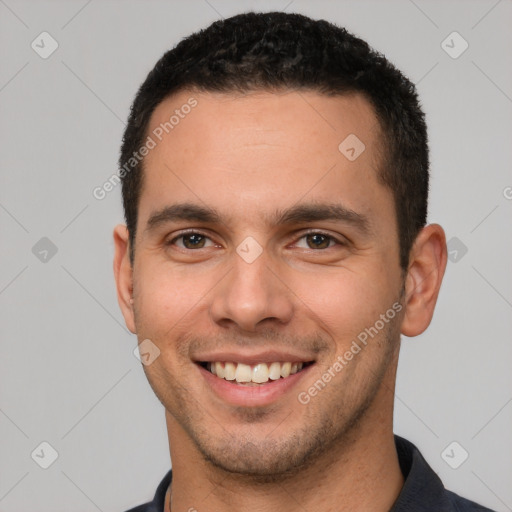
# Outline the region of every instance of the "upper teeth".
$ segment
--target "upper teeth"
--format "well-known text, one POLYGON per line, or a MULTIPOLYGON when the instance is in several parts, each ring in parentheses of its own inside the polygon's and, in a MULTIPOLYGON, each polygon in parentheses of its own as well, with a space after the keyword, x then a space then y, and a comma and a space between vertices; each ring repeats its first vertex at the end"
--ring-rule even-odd
POLYGON ((246 383, 250 382, 259 383, 264 383, 269 380, 276 380, 282 377, 284 378, 296 373, 303 368, 304 363, 278 362, 274 362, 269 364, 265 363, 260 363, 253 366, 241 363, 225 362, 212 362, 207 364, 207 369, 220 378, 231 381, 235 380, 240 383, 246 383))

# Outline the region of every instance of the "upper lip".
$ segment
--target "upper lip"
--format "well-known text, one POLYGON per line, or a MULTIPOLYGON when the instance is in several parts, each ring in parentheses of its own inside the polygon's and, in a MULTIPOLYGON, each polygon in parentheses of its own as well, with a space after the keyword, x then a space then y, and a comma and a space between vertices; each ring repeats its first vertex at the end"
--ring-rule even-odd
POLYGON ((262 363, 284 362, 299 363, 311 362, 315 360, 314 357, 288 352, 272 350, 258 353, 248 353, 246 350, 243 354, 232 351, 214 352, 200 354, 194 357, 194 361, 198 363, 211 362, 233 362, 251 365, 262 363))

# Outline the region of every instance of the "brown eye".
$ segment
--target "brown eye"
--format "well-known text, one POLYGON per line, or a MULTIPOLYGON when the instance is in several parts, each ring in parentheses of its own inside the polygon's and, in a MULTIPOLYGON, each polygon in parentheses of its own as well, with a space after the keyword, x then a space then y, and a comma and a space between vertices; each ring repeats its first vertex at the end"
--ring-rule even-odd
POLYGON ((329 247, 333 238, 329 236, 322 234, 316 233, 312 233, 305 236, 306 242, 309 248, 314 249, 325 249, 329 247))
POLYGON ((191 249, 200 248, 204 247, 205 242, 205 238, 201 235, 197 234, 192 234, 188 235, 184 235, 183 238, 183 243, 186 248, 191 249))
POLYGON ((326 248, 329 246, 330 240, 329 238, 323 235, 317 234, 311 234, 306 236, 307 243, 310 248, 317 249, 321 249, 326 248))
POLYGON ((176 245, 183 249, 188 249, 192 250, 197 249, 201 249, 207 247, 207 243, 209 240, 209 246, 213 245, 209 238, 199 233, 185 233, 173 239, 168 245, 176 245))

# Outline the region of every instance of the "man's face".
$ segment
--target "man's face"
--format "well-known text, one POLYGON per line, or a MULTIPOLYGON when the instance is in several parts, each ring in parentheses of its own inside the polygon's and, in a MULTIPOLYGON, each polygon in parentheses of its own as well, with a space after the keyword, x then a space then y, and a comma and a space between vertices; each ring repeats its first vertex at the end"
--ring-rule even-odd
POLYGON ((256 93, 245 95, 182 92, 159 105, 152 117, 148 134, 170 119, 176 109, 190 110, 145 158, 144 183, 140 199, 133 272, 133 324, 140 341, 148 339, 160 349, 160 357, 144 368, 153 390, 166 408, 172 440, 192 446, 207 460, 226 470, 255 475, 288 473, 333 446, 374 411, 391 413, 391 401, 383 398, 393 383, 399 342, 400 314, 391 320, 388 310, 399 300, 402 287, 397 227, 392 192, 377 181, 377 170, 380 161, 378 121, 369 103, 359 95, 328 97, 312 92, 256 93), (241 383, 214 375, 210 370, 212 365, 229 378, 267 380, 262 383, 241 383), (341 151, 337 147, 352 133, 366 146, 362 154, 352 135, 341 151), (284 363, 303 363, 303 369, 285 378, 291 366, 284 363), (360 350, 348 361, 345 355, 356 340, 360 350), (330 369, 331 380, 308 391, 330 369), (194 109, 180 109, 191 96, 198 100, 194 109), (357 340, 363 332, 367 333, 366 345, 357 340), (332 368, 339 355, 345 364, 332 368))

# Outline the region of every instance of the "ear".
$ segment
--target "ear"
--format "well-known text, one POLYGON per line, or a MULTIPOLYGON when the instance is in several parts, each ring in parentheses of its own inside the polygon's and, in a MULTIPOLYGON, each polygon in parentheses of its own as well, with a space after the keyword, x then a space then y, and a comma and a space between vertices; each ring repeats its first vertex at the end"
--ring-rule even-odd
POLYGON ((423 228, 418 235, 411 250, 410 259, 405 285, 405 311, 400 332, 407 336, 416 336, 425 331, 430 324, 446 267, 447 259, 446 237, 443 228, 435 223, 423 228))
POLYGON ((115 227, 113 233, 115 253, 113 265, 116 284, 118 302, 128 328, 132 333, 136 334, 133 309, 133 272, 129 256, 129 236, 127 226, 119 224, 115 227))

